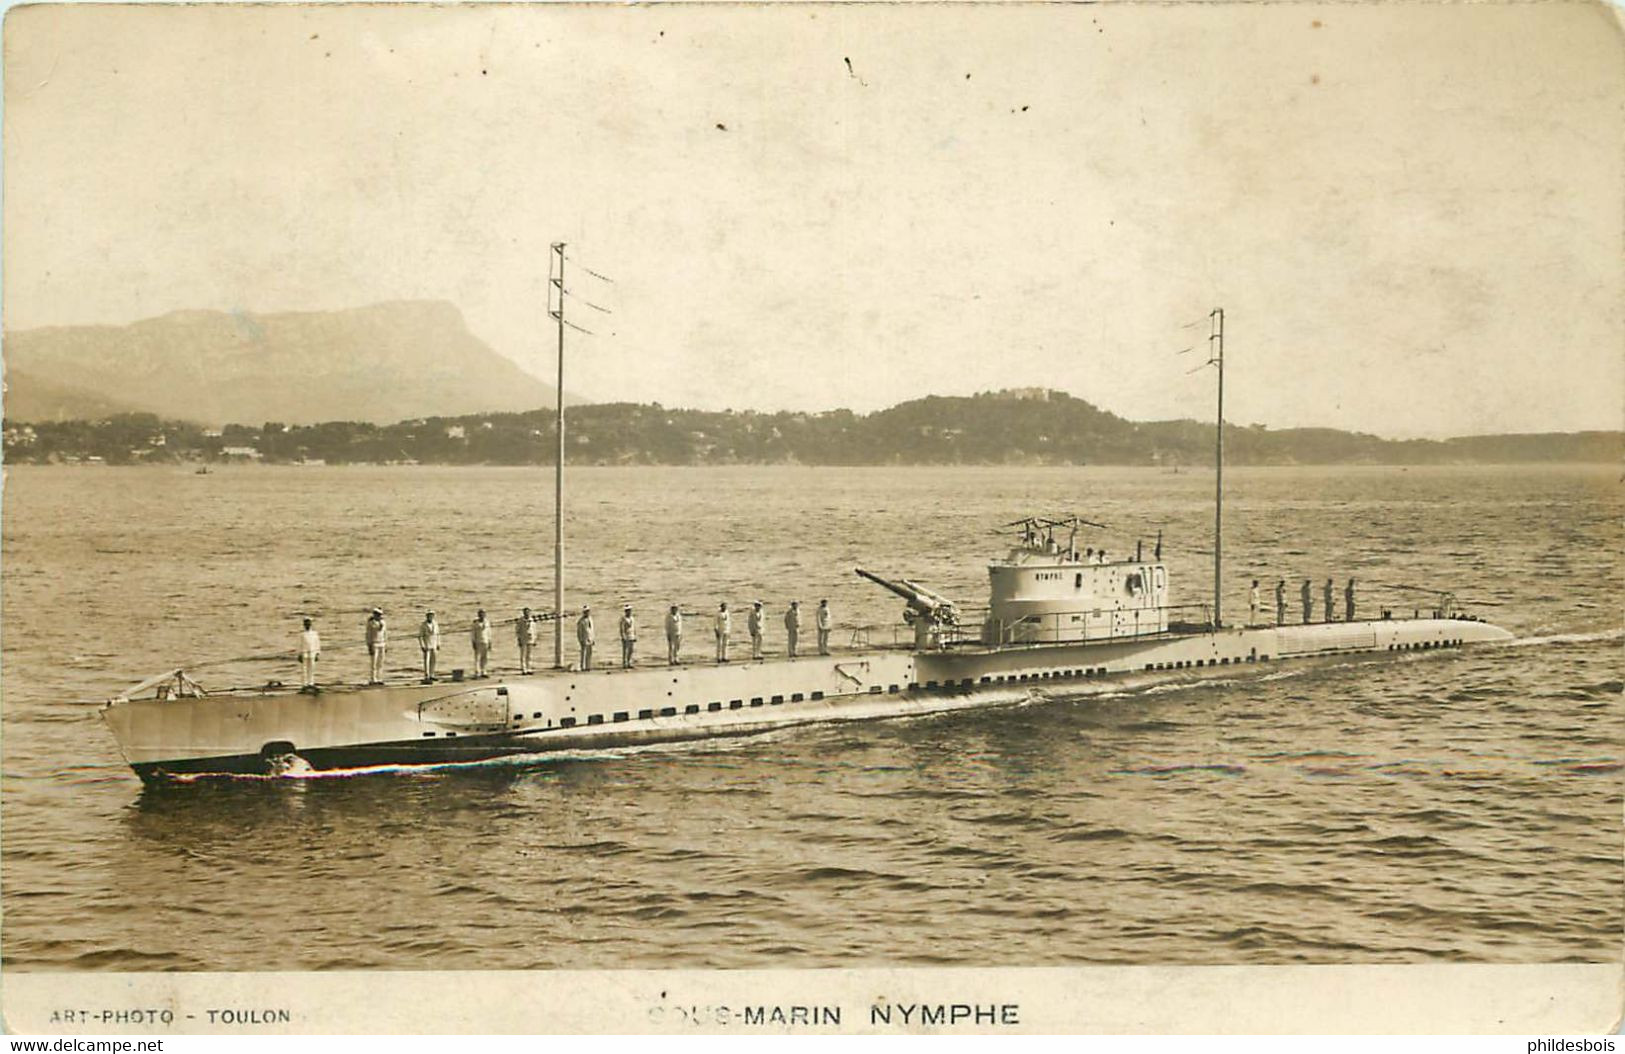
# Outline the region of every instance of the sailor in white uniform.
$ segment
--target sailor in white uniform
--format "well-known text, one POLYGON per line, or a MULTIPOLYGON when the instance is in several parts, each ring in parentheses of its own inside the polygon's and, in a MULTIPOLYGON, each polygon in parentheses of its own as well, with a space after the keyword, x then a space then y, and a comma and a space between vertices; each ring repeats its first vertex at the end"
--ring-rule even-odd
POLYGON ((721 602, 715 619, 715 631, 717 651, 717 662, 724 663, 729 661, 728 656, 731 631, 731 616, 726 602, 721 602))
POLYGON ((366 624, 365 637, 370 661, 369 684, 376 685, 384 682, 385 657, 388 635, 387 623, 380 608, 374 608, 366 624))
POLYGON ((623 614, 619 621, 619 634, 621 643, 623 668, 629 668, 633 665, 635 644, 637 638, 636 623, 632 607, 628 605, 623 608, 623 614))
POLYGON ((1259 580, 1253 579, 1250 591, 1250 605, 1249 626, 1258 625, 1260 616, 1260 603, 1259 580))
POLYGON ((303 674, 302 691, 314 692, 316 688, 315 665, 318 659, 321 647, 319 633, 313 628, 313 619, 305 618, 300 639, 299 657, 303 674))
POLYGON ((427 612, 425 618, 418 628, 417 638, 422 653, 423 667, 423 683, 430 683, 435 680, 437 654, 440 644, 438 625, 433 610, 427 612))
POLYGON ((665 620, 665 628, 668 645, 668 665, 679 665, 682 631, 682 615, 677 605, 671 605, 665 620))
POLYGON ((816 622, 818 651, 820 655, 829 655, 829 639, 832 626, 832 617, 827 599, 822 599, 816 614, 816 622))
POLYGON ((752 643, 752 659, 760 660, 763 656, 763 611, 762 602, 758 600, 754 602, 753 608, 748 618, 748 628, 752 643))
POLYGON ((520 673, 526 675, 533 673, 532 658, 533 649, 537 641, 537 624, 530 608, 524 607, 515 624, 516 641, 520 662, 520 673))
POLYGON ((475 678, 483 678, 488 676, 488 665, 492 642, 492 630, 484 609, 479 609, 475 619, 471 625, 470 637, 475 663, 475 678))
POLYGON ((595 643, 595 629, 590 608, 584 606, 576 625, 576 631, 580 656, 580 669, 584 671, 590 671, 592 667, 593 648, 595 643))
POLYGON ((799 608, 799 600, 792 600, 784 618, 787 636, 788 657, 793 658, 797 657, 797 647, 801 618, 799 608))

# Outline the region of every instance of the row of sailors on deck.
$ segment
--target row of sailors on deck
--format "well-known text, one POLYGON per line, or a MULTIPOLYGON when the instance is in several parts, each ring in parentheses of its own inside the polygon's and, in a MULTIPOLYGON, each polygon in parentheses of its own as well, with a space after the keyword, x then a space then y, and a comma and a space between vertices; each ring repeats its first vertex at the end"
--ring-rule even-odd
MULTIPOLYGON (((381 609, 373 607, 365 628, 365 641, 369 659, 369 685, 383 684, 389 633, 387 622, 381 609)), ((526 606, 513 622, 521 674, 534 674, 533 656, 543 618, 526 606)), ((417 628, 416 639, 422 656, 422 683, 431 683, 437 678, 437 663, 441 642, 441 626, 431 609, 417 628)), ((484 609, 479 609, 470 627, 470 642, 474 658, 474 678, 489 677, 494 628, 484 609)), ((320 637, 311 618, 304 618, 299 649, 303 692, 316 690, 316 666, 321 650, 320 637)), ((581 670, 592 670, 596 631, 590 607, 583 607, 575 625, 581 670)), ((634 664, 638 625, 631 605, 625 605, 619 624, 622 666, 629 669, 634 664)), ((668 665, 679 665, 685 614, 674 603, 665 617, 668 665)), ((733 619, 724 601, 715 615, 713 629, 716 642, 716 662, 729 662, 733 619)), ((762 601, 755 601, 746 621, 754 660, 763 658, 765 614, 762 601)), ((784 616, 788 657, 797 658, 802 620, 799 601, 792 601, 784 616)), ((818 654, 828 655, 832 616, 827 600, 821 600, 814 619, 818 654)))
MULTIPOLYGON (((1300 592, 1303 625, 1314 621, 1314 603, 1311 579, 1306 578, 1301 585, 1300 592)), ((1339 621, 1335 606, 1334 579, 1328 578, 1323 585, 1324 622, 1339 621)), ((1275 625, 1285 625, 1287 618, 1286 585, 1284 578, 1279 580, 1274 590, 1276 614, 1275 625)), ((1355 621, 1356 604, 1355 599, 1355 579, 1350 577, 1344 589, 1344 606, 1343 621, 1355 621)), ((1259 580, 1253 579, 1250 594, 1250 610, 1249 625, 1260 625, 1261 606, 1260 601, 1259 580)))
MULTIPOLYGON (((664 620, 668 665, 680 665, 684 627, 685 615, 676 604, 670 606, 664 620)), ((721 602, 714 616, 712 626, 716 649, 716 663, 729 663, 732 634, 732 615, 726 602, 721 602)), ((638 625, 631 605, 625 605, 618 624, 622 668, 634 666, 638 625)), ((756 600, 747 616, 746 625, 750 637, 752 659, 763 659, 766 618, 763 602, 756 600)), ((589 608, 585 608, 577 623, 577 639, 581 657, 580 669, 592 670, 592 649, 595 637, 589 608)), ((802 617, 799 600, 792 600, 783 617, 789 658, 798 657, 802 617)), ((818 654, 829 655, 829 639, 833 624, 831 610, 826 599, 820 601, 814 620, 818 654)))

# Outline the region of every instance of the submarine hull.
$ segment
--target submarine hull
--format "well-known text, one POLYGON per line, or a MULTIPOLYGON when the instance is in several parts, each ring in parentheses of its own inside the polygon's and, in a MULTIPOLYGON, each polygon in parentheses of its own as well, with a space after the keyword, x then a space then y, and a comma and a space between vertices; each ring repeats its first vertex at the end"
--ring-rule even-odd
POLYGON ((1365 653, 1384 656, 1500 642, 1512 635, 1489 623, 1460 619, 1407 619, 1242 628, 1093 642, 917 651, 891 649, 725 663, 702 662, 589 671, 555 671, 470 682, 325 688, 316 695, 282 689, 237 691, 166 699, 115 700, 102 709, 128 763, 148 783, 211 774, 260 776, 277 773, 294 756, 316 773, 485 762, 512 756, 607 749, 755 734, 808 723, 892 718, 1008 704, 1047 694, 1083 695, 1130 686, 1260 671, 1277 665, 1365 653))

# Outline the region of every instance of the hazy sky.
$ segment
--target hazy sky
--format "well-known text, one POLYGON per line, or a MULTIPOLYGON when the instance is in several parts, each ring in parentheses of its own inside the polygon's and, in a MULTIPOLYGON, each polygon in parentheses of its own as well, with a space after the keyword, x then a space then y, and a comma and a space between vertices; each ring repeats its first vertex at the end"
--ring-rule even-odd
POLYGON ((180 308, 325 309, 407 297, 452 300, 491 346, 545 377, 553 372, 553 335, 543 302, 550 240, 616 282, 581 279, 573 315, 596 336, 572 338, 567 387, 583 396, 712 408, 876 408, 916 396, 1046 384, 1136 419, 1210 414, 1213 379, 1173 353, 1206 331, 1181 327, 1221 304, 1229 311, 1227 404, 1232 420, 1419 435, 1625 427, 1625 53, 1614 17, 1598 4, 1245 4, 992 7, 168 7, 14 8, 5 25, 5 326, 130 321, 180 308))

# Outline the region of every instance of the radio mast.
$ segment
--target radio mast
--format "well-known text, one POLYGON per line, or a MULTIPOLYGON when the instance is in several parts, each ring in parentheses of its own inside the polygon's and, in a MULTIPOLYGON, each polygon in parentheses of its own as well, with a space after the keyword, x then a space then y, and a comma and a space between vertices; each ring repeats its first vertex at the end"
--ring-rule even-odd
POLYGON ((563 558, 562 493, 565 446, 563 405, 564 377, 564 336, 565 328, 564 309, 565 295, 564 276, 566 243, 560 242, 551 244, 551 252, 557 263, 556 277, 551 277, 551 283, 558 291, 557 310, 549 312, 557 322, 556 452, 555 481, 554 669, 563 669, 563 558))
POLYGON ((1214 566, 1214 631, 1222 626, 1221 609, 1222 587, 1222 525, 1224 442, 1224 308, 1218 306, 1210 314, 1210 363, 1216 365, 1218 372, 1217 395, 1216 472, 1214 566))

